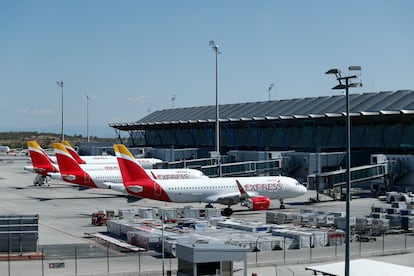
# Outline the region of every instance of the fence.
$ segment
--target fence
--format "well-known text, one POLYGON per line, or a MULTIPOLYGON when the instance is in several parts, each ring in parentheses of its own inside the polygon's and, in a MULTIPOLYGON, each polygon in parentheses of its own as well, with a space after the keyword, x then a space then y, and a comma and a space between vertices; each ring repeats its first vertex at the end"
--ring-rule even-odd
MULTIPOLYGON (((144 276, 155 275, 163 275, 162 271, 164 267, 164 275, 170 275, 176 271, 178 259, 165 255, 163 259, 162 253, 153 251, 143 252, 120 252, 106 246, 85 244, 71 245, 44 246, 39 249, 44 254, 36 259, 30 259, 30 255, 14 255, 3 253, 0 263, 0 270, 3 275, 15 276, 24 275, 110 275, 140 275, 144 276)), ((248 272, 258 266, 306 263, 313 263, 338 259, 343 260, 345 252, 345 246, 342 244, 333 246, 297 249, 288 249, 257 252, 249 252, 247 258, 248 272)), ((353 240, 350 245, 350 253, 352 257, 365 257, 414 252, 414 233, 409 232, 401 234, 376 236, 370 242, 365 239, 353 240)), ((235 275, 243 275, 243 270, 235 268, 235 275)))

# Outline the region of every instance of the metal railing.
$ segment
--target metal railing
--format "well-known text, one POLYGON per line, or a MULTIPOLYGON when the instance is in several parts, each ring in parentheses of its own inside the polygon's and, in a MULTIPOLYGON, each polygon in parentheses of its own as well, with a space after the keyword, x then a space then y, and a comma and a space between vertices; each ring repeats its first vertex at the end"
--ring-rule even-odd
MULTIPOLYGON (((162 275, 161 253, 152 251, 127 253, 114 250, 107 246, 86 244, 79 244, 75 245, 42 246, 38 249, 42 254, 35 258, 25 255, 1 254, 0 271, 9 276, 28 275, 69 275, 140 275, 144 276, 153 275, 162 275)), ((251 252, 247 253, 247 261, 248 273, 254 272, 257 267, 287 265, 321 262, 343 259, 345 252, 344 244, 333 243, 333 246, 314 246, 298 249, 287 249, 251 252)), ((370 241, 363 239, 351 239, 351 256, 356 258, 361 257, 367 258, 395 254, 404 254, 414 252, 414 233, 410 232, 400 234, 384 235, 372 237, 370 241)), ((165 255, 165 274, 177 271, 178 265, 178 260, 170 255, 165 255)), ((233 275, 243 275, 243 271, 239 270, 233 275)))

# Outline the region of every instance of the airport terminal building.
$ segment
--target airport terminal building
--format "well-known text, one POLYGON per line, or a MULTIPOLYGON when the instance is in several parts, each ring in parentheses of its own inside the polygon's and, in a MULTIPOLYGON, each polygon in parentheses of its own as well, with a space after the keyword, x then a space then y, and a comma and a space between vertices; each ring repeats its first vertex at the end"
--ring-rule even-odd
MULTIPOLYGON (((283 173, 307 180, 310 175, 319 174, 341 169, 344 165, 346 144, 346 102, 345 95, 330 96, 220 105, 220 154, 225 157, 223 162, 237 162, 249 160, 280 160, 276 163, 279 168, 273 173, 283 173)), ((414 151, 414 90, 400 90, 396 91, 373 92, 349 95, 351 126, 351 167, 369 165, 379 159, 394 159, 392 166, 393 171, 389 181, 411 182, 410 172, 412 162, 410 156, 414 151), (373 158, 373 154, 381 155, 373 158)), ((171 162, 179 161, 183 159, 208 158, 210 152, 215 151, 216 106, 201 106, 200 107, 176 108, 156 111, 135 122, 125 122, 109 124, 119 135, 123 132, 127 132, 129 137, 129 146, 143 148, 152 156, 171 162)), ((390 171, 378 173, 379 175, 390 174, 390 171)))

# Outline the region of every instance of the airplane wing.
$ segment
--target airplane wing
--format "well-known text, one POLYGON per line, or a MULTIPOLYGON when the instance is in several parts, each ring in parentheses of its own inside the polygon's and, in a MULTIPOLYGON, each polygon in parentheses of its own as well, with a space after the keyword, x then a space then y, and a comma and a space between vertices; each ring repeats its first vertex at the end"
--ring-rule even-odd
POLYGON ((233 193, 223 194, 219 194, 210 196, 205 199, 205 202, 216 202, 225 205, 233 205, 245 200, 248 198, 252 198, 260 196, 258 193, 254 192, 246 192, 245 190, 238 180, 236 180, 236 181, 238 187, 239 193, 235 192, 233 193))
POLYGON ((240 202, 242 198, 240 193, 229 193, 227 194, 219 194, 207 197, 204 202, 216 202, 225 205, 232 205, 236 204, 240 202))

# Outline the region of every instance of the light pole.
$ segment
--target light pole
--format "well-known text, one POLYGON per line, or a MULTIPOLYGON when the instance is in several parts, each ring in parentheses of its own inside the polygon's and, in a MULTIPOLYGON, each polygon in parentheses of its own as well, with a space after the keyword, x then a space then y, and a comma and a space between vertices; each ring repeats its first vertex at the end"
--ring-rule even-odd
POLYGON ((271 89, 273 88, 274 84, 273 83, 269 85, 271 86, 268 87, 269 101, 271 101, 271 89))
POLYGON ((176 99, 176 95, 174 94, 171 99, 172 103, 172 108, 174 108, 174 102, 176 99))
POLYGON ((89 129, 89 100, 92 98, 87 94, 85 94, 86 102, 86 116, 87 132, 87 140, 88 144, 90 142, 89 129))
POLYGON ((63 89, 64 85, 63 81, 56 81, 57 84, 60 88, 61 86, 61 138, 63 142, 64 140, 64 104, 63 89))
MULTIPOLYGON (((346 167, 346 229, 345 246, 346 244, 345 253, 345 276, 350 276, 350 199, 351 195, 350 193, 351 175, 350 171, 351 165, 351 153, 350 146, 351 148, 350 127, 350 118, 349 95, 349 87, 359 87, 363 85, 360 83, 351 83, 350 80, 357 78, 357 75, 341 76, 341 70, 337 69, 330 69, 324 74, 334 74, 339 82, 339 84, 331 89, 338 90, 338 89, 342 90, 345 89, 346 93, 345 97, 346 101, 346 154, 347 158, 346 167)), ((348 71, 361 71, 361 66, 350 66, 348 71)))
POLYGON ((165 266, 165 260, 164 243, 164 225, 165 217, 164 219, 165 214, 165 210, 163 209, 161 209, 162 214, 161 216, 162 222, 161 220, 162 230, 162 239, 161 243, 162 249, 161 248, 162 254, 162 275, 164 276, 165 266))
POLYGON ((218 92, 218 54, 220 54, 219 47, 214 41, 215 40, 211 40, 209 43, 209 47, 210 45, 215 53, 215 57, 216 77, 216 105, 216 152, 216 156, 219 161, 220 155, 220 136, 219 131, 220 133, 219 118, 219 111, 218 92))

